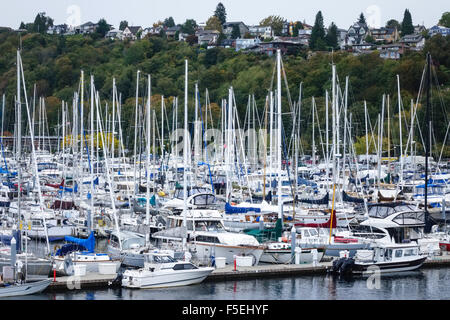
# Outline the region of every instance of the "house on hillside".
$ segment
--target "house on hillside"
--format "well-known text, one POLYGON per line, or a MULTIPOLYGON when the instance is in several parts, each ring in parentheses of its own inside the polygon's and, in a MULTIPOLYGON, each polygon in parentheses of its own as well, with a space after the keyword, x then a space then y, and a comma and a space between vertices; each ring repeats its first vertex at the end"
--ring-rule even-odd
POLYGON ((399 42, 406 45, 410 47, 411 50, 422 50, 425 44, 425 38, 420 33, 418 34, 414 33, 416 34, 405 35, 407 36, 402 37, 400 41, 399 42))
POLYGON ((245 39, 241 38, 235 40, 235 50, 237 51, 244 50, 248 48, 253 47, 261 43, 261 40, 259 38, 245 39))
POLYGON ((123 40, 123 31, 118 29, 111 29, 105 36, 105 38, 113 40, 123 40))
POLYGON ((409 46, 403 43, 396 43, 394 44, 383 45, 377 48, 380 52, 380 57, 384 59, 391 59, 398 60, 409 48, 409 46))
POLYGON ((257 37, 265 39, 269 38, 273 38, 274 35, 273 30, 271 26, 249 26, 249 34, 253 37, 257 37))
POLYGON ((176 39, 176 35, 180 33, 181 27, 179 26, 173 26, 175 27, 170 27, 165 29, 165 33, 168 39, 171 39, 178 40, 180 39, 176 39))
POLYGON ((68 29, 68 25, 66 24, 60 24, 62 25, 58 25, 50 26, 47 31, 47 34, 60 35, 67 33, 68 29))
POLYGON ((369 31, 367 24, 358 22, 356 22, 348 29, 347 33, 345 45, 348 46, 359 45, 364 43, 369 31))
POLYGON ((140 39, 141 35, 143 30, 141 26, 127 26, 123 31, 123 39, 127 39, 134 40, 140 39))
POLYGON ((90 21, 74 28, 75 33, 78 34, 87 34, 94 33, 98 25, 99 24, 97 24, 90 21))
POLYGON ((237 25, 239 28, 241 37, 245 37, 243 36, 247 33, 249 33, 249 29, 244 23, 240 21, 241 22, 227 22, 224 24, 223 25, 223 31, 224 35, 228 38, 230 38, 232 34, 234 26, 237 25))
POLYGON ((382 28, 377 28, 369 29, 368 35, 369 35, 377 42, 392 43, 396 42, 399 38, 399 33, 397 29, 398 28, 390 28, 380 27, 382 28))
POLYGON ((450 35, 450 28, 445 27, 437 25, 436 25, 431 28, 430 28, 428 32, 430 36, 433 36, 437 34, 442 34, 440 35, 445 36, 450 35))
MULTIPOLYGON (((220 35, 220 32, 216 30, 200 30, 195 33, 195 34, 198 38, 198 44, 201 45, 207 44, 205 45, 209 46, 215 46, 220 35)), ((181 37, 181 32, 180 35, 181 37)))

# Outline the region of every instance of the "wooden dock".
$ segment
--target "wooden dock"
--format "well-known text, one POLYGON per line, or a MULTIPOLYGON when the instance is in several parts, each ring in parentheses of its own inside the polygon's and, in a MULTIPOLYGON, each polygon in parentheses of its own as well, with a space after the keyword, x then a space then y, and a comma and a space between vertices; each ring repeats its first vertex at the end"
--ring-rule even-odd
MULTIPOLYGON (((234 280, 257 279, 261 279, 273 277, 282 277, 326 274, 328 269, 332 266, 332 261, 320 262, 315 267, 311 264, 302 264, 298 265, 292 264, 269 264, 250 267, 237 267, 235 272, 234 266, 227 266, 213 271, 205 280, 205 282, 212 282, 234 280)), ((120 286, 120 283, 113 283, 117 275, 104 275, 97 273, 90 273, 86 275, 78 277, 74 276, 57 277, 55 282, 52 282, 46 291, 63 291, 85 289, 96 289, 120 286)), ((422 268, 431 268, 450 267, 450 256, 445 253, 443 255, 430 258, 425 261, 422 268)))

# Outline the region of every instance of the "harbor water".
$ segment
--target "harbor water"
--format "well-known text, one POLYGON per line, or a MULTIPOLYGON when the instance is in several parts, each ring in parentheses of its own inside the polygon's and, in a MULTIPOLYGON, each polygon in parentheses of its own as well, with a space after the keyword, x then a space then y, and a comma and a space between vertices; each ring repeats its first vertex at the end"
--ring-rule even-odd
POLYGON ((367 277, 361 277, 341 278, 337 276, 328 275, 306 276, 214 282, 206 282, 196 285, 182 287, 144 290, 134 290, 122 288, 111 288, 95 290, 71 290, 64 292, 46 292, 28 297, 24 296, 16 299, 51 300, 195 300, 199 301, 204 300, 445 300, 450 299, 450 268, 437 268, 435 269, 423 269, 412 272, 400 273, 393 275, 380 275, 379 285, 367 277))

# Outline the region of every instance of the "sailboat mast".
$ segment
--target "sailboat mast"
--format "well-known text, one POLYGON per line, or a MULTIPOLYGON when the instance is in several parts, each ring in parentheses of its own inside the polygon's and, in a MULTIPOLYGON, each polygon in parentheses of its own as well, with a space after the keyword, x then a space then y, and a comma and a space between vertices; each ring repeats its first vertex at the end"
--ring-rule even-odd
POLYGON ((282 219, 283 215, 282 192, 282 181, 281 177, 282 169, 282 116, 281 93, 281 52, 279 48, 277 51, 277 100, 278 122, 278 131, 277 137, 278 143, 278 180, 278 219, 282 219))

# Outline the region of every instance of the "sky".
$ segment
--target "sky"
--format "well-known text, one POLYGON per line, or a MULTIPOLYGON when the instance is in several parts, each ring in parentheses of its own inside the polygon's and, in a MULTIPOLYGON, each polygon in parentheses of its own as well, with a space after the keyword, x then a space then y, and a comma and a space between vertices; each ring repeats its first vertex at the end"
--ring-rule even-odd
POLYGON ((155 22, 172 16, 177 24, 182 23, 187 19, 193 19, 200 23, 205 22, 213 14, 217 4, 222 1, 226 9, 227 15, 227 21, 242 21, 248 25, 256 25, 264 18, 270 15, 278 15, 290 21, 301 21, 313 25, 316 13, 322 11, 325 27, 329 26, 333 21, 339 28, 348 29, 352 23, 356 21, 362 11, 370 27, 383 27, 388 20, 395 19, 401 22, 406 8, 411 12, 413 24, 425 24, 426 28, 436 24, 444 12, 450 11, 450 0, 436 0, 431 2, 414 0, 311 0, 179 0, 34 0, 23 0, 19 1, 8 1, 2 5, 0 12, 0 25, 17 29, 21 22, 33 22, 38 12, 44 12, 53 19, 55 24, 79 25, 88 21, 96 22, 103 17, 107 22, 118 28, 120 21, 127 20, 130 25, 138 25, 144 27, 150 27, 155 22))

